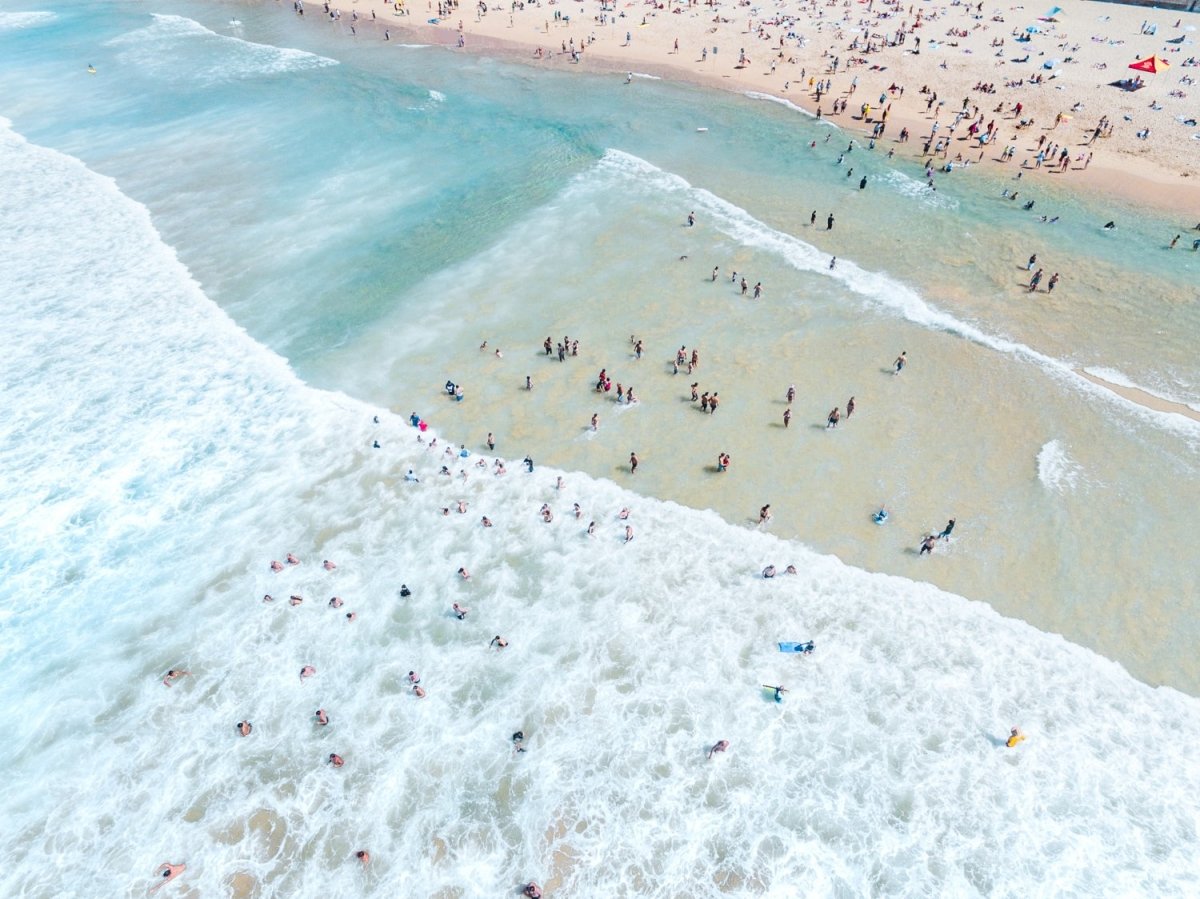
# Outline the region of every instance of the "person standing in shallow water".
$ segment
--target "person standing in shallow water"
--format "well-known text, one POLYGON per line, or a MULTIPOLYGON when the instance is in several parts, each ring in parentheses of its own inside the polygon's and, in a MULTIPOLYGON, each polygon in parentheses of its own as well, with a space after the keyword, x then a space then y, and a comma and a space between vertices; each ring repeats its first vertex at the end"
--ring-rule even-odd
POLYGON ((630 463, 631 474, 635 474, 639 464, 638 458, 635 452, 631 452, 630 455, 629 465, 630 463))

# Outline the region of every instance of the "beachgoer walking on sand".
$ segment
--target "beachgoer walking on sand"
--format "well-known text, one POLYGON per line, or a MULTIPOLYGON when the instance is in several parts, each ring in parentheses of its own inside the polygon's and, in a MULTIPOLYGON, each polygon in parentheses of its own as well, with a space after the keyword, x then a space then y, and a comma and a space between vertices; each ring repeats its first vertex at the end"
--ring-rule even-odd
POLYGON ((850 416, 851 417, 856 407, 855 401, 855 397, 851 396, 847 403, 845 416, 848 420, 850 416))
POLYGON ((907 363, 906 351, 902 351, 902 352, 893 363, 894 367, 894 374, 899 375, 907 363))
POLYGON ((834 214, 830 213, 827 219, 827 231, 832 231, 834 224, 834 214))
POLYGON ((955 518, 951 518, 943 530, 938 536, 940 539, 947 540, 949 539, 954 529, 956 522, 955 518))
POLYGON ((631 474, 635 474, 639 464, 638 458, 635 452, 630 452, 630 462, 631 474))
POLYGON ((783 420, 785 429, 789 428, 790 424, 791 416, 791 408, 786 408, 783 416, 783 420))
POLYGON ((1047 292, 1052 293, 1055 287, 1060 279, 1060 276, 1057 272, 1052 275, 1047 284, 1047 292))
POLYGON ((829 414, 827 418, 827 424, 826 429, 829 430, 837 427, 841 417, 841 413, 839 407, 835 407, 829 414))
POLYGON ((1041 280, 1044 270, 1039 268, 1034 274, 1031 279, 1028 290, 1030 292, 1036 292, 1041 280))
POLYGON ((930 533, 923 541, 918 555, 931 554, 936 544, 936 537, 930 533))
POLYGON ((795 385, 790 385, 786 393, 786 401, 789 405, 793 403, 796 394, 795 385))
POLYGON ((766 524, 771 520, 772 516, 770 509, 770 504, 766 504, 760 509, 759 520, 759 524, 766 524))

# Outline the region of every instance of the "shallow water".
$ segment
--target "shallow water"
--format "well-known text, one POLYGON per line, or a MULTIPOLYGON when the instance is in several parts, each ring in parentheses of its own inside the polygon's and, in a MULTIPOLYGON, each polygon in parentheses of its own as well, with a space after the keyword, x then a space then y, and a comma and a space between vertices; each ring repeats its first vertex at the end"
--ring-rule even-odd
MULTIPOLYGON (((545 78, 488 61, 359 47, 271 6, 164 6, 158 20, 139 4, 58 9, 56 19, 0 16, 12 124, 0 130, 8 177, 0 185, 0 328, 8 414, 1 425, 4 703, 20 726, 9 755, 0 892, 34 896, 143 894, 164 857, 189 868, 163 895, 496 895, 534 876, 557 895, 789 895, 799 882, 824 895, 1028 894, 1194 893, 1196 700, 1126 674, 1193 690, 1187 528, 1196 433, 1082 384, 1068 370, 1099 355, 1144 386, 1194 390, 1183 335, 1172 332, 1156 360, 1136 325, 1154 312, 1104 296, 1060 318, 992 293, 1013 260, 955 264, 948 237, 981 228, 1016 251, 1033 225, 1008 223, 954 176, 931 199, 882 166, 867 192, 879 234, 905 226, 906 247, 881 248, 829 156, 810 166, 775 161, 783 134, 821 134, 788 110, 641 81, 638 116, 600 80, 545 78), (725 401, 713 417, 696 412, 668 361, 679 343, 701 348, 700 378, 725 401), (713 264, 750 272, 768 288, 757 304, 707 276, 713 264), (601 365, 642 397, 627 409, 590 391, 601 365), (916 538, 955 514, 960 524, 932 558, 915 557, 916 538), (581 336, 580 356, 562 363, 539 355, 545 334, 581 336), (510 464, 502 477, 474 467, 488 429, 510 464), (860 411, 827 434, 823 414, 853 392, 860 411), (815 203, 840 210, 832 234, 803 228, 815 203), (198 82, 155 68, 164 54, 195 62, 198 82), (404 420, 415 407, 434 424, 432 452, 404 420), (776 641, 815 639, 813 656, 780 655, 776 641), (788 383, 799 390, 790 429, 779 428, 788 383), (764 501, 776 511, 769 534, 748 525, 764 501), (467 387, 462 405, 438 395, 447 376, 467 387), (1000 746, 1014 722, 1030 735, 1017 751, 1000 746), (761 579, 765 564, 796 564, 799 575, 761 579), (707 472, 720 448, 735 455, 729 473, 707 472), (267 564, 291 550, 303 561, 274 575, 267 564), (792 692, 777 706, 759 686, 783 682, 792 692), (713 140, 696 150, 698 103, 713 140), (420 671, 428 697, 408 693, 408 670, 420 671), (159 682, 172 666, 192 672, 169 690, 159 682), (899 348, 913 360, 900 378, 888 370, 899 348), (647 357, 631 359, 629 333, 645 337, 647 357), (706 763, 705 749, 724 737, 731 752, 706 763), (622 469, 631 448, 643 458, 635 479, 622 469), (892 519, 876 528, 869 513, 886 501, 892 519), (529 752, 512 753, 514 730, 526 732, 529 752)), ((1173 299, 1189 272, 1133 252, 1102 264, 1173 299)), ((1100 268, 1102 240, 1063 220, 1060 252, 1100 268)))

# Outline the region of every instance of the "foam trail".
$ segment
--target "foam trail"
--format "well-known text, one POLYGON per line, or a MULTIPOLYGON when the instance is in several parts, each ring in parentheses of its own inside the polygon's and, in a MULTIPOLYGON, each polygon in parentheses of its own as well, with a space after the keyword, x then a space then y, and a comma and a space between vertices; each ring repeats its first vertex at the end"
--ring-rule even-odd
POLYGON ((1050 356, 1018 341, 988 332, 931 305, 915 290, 884 273, 866 270, 849 260, 839 259, 837 269, 829 271, 828 255, 796 237, 778 230, 755 218, 747 211, 702 188, 696 188, 680 176, 666 171, 645 160, 620 150, 608 149, 598 164, 600 168, 637 181, 653 190, 671 193, 688 193, 691 205, 705 212, 708 219, 726 234, 744 244, 773 253, 797 270, 833 278, 874 305, 898 314, 906 320, 923 327, 955 335, 995 351, 1033 362, 1065 384, 1116 405, 1148 421, 1192 439, 1200 437, 1200 426, 1192 420, 1147 409, 1077 375, 1070 363, 1050 356))
POLYGON ((1079 480, 1081 466, 1069 457, 1060 440, 1054 439, 1044 444, 1037 455, 1037 472, 1039 481, 1048 489, 1061 494, 1074 488, 1079 480))
POLYGON ((746 91, 743 95, 751 99, 773 102, 800 113, 810 118, 816 119, 815 114, 785 98, 765 93, 753 91, 746 91))
POLYGON ((318 69, 339 64, 337 60, 293 48, 284 48, 261 44, 214 32, 192 19, 178 15, 152 14, 153 24, 111 39, 107 45, 122 48, 118 58, 158 77, 204 86, 238 79, 318 69))
POLYGON ((0 31, 22 29, 36 27, 48 24, 58 18, 57 14, 51 11, 0 11, 0 31))

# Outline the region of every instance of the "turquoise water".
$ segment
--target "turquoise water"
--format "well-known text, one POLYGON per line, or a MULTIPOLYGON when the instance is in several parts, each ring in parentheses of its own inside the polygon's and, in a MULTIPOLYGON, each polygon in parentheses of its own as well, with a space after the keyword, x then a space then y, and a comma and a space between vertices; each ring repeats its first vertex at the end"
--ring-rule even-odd
POLYGON ((9 0, 0 5, 5 227, 0 252, 7 415, 0 433, 5 704, 20 723, 3 792, 6 895, 140 895, 163 857, 190 866, 175 891, 246 895, 495 895, 535 876, 558 895, 792 895, 800 882, 822 895, 1004 895, 1033 892, 1186 895, 1194 892, 1196 701, 1194 543, 1196 428, 1089 387, 1071 368, 1104 369, 1162 395, 1200 406, 1195 360, 1197 254, 1163 249, 1182 223, 1019 185, 1058 225, 1043 225, 998 196, 1011 181, 978 168, 939 177, 933 194, 915 165, 858 147, 838 166, 848 138, 779 105, 655 82, 551 74, 428 48, 381 45, 275 4, 76 4, 31 18, 9 0), (701 417, 669 363, 679 344, 701 349, 699 380, 725 400, 718 415, 701 417), (508 475, 416 442, 406 416, 416 408, 444 442, 478 453, 492 430, 508 475), (1031 251, 1065 276, 1058 292, 1031 297, 1017 286, 1031 251), (628 408, 590 389, 601 366, 642 398, 628 408), (958 529, 929 559, 915 555, 918 538, 956 515, 958 529), (580 337, 580 356, 563 363, 540 354, 545 335, 580 337), (734 268, 766 286, 763 300, 748 302, 726 278, 734 268), (860 411, 829 434, 824 413, 853 393, 860 411), (800 660, 779 655, 775 641, 813 638, 819 652, 800 660), (1014 722, 1031 734, 1018 752, 998 746, 1014 722), (763 581, 762 566, 792 562, 801 575, 763 581), (783 681, 793 694, 778 708, 758 688, 783 681), (787 385, 798 387, 791 428, 780 427, 787 385), (267 565, 292 550, 303 564, 275 575, 267 565), (409 696, 404 674, 416 668, 430 696, 409 696), (752 526, 763 502, 773 503, 772 534, 752 526), (439 394, 447 377, 467 388, 461 405, 439 394), (728 759, 703 761, 717 738, 732 740, 728 759), (735 456, 730 473, 708 471, 722 449, 735 456), (513 730, 526 730, 532 751, 512 754, 513 730), (485 650, 497 630, 511 641, 504 655, 485 650), (889 366, 901 348, 912 360, 901 378, 889 366), (366 846, 376 861, 363 873, 352 852, 366 846), (893 512, 883 529, 869 522, 881 502, 893 512), (312 727, 314 708, 328 707, 333 726, 312 727), (230 725, 249 717, 256 732, 243 741, 230 725), (320 764, 334 750, 348 759, 338 773, 320 764), (466 622, 447 614, 454 600, 473 608, 466 622), (168 690, 164 671, 192 671, 168 690), (630 333, 649 349, 634 361, 630 333))

